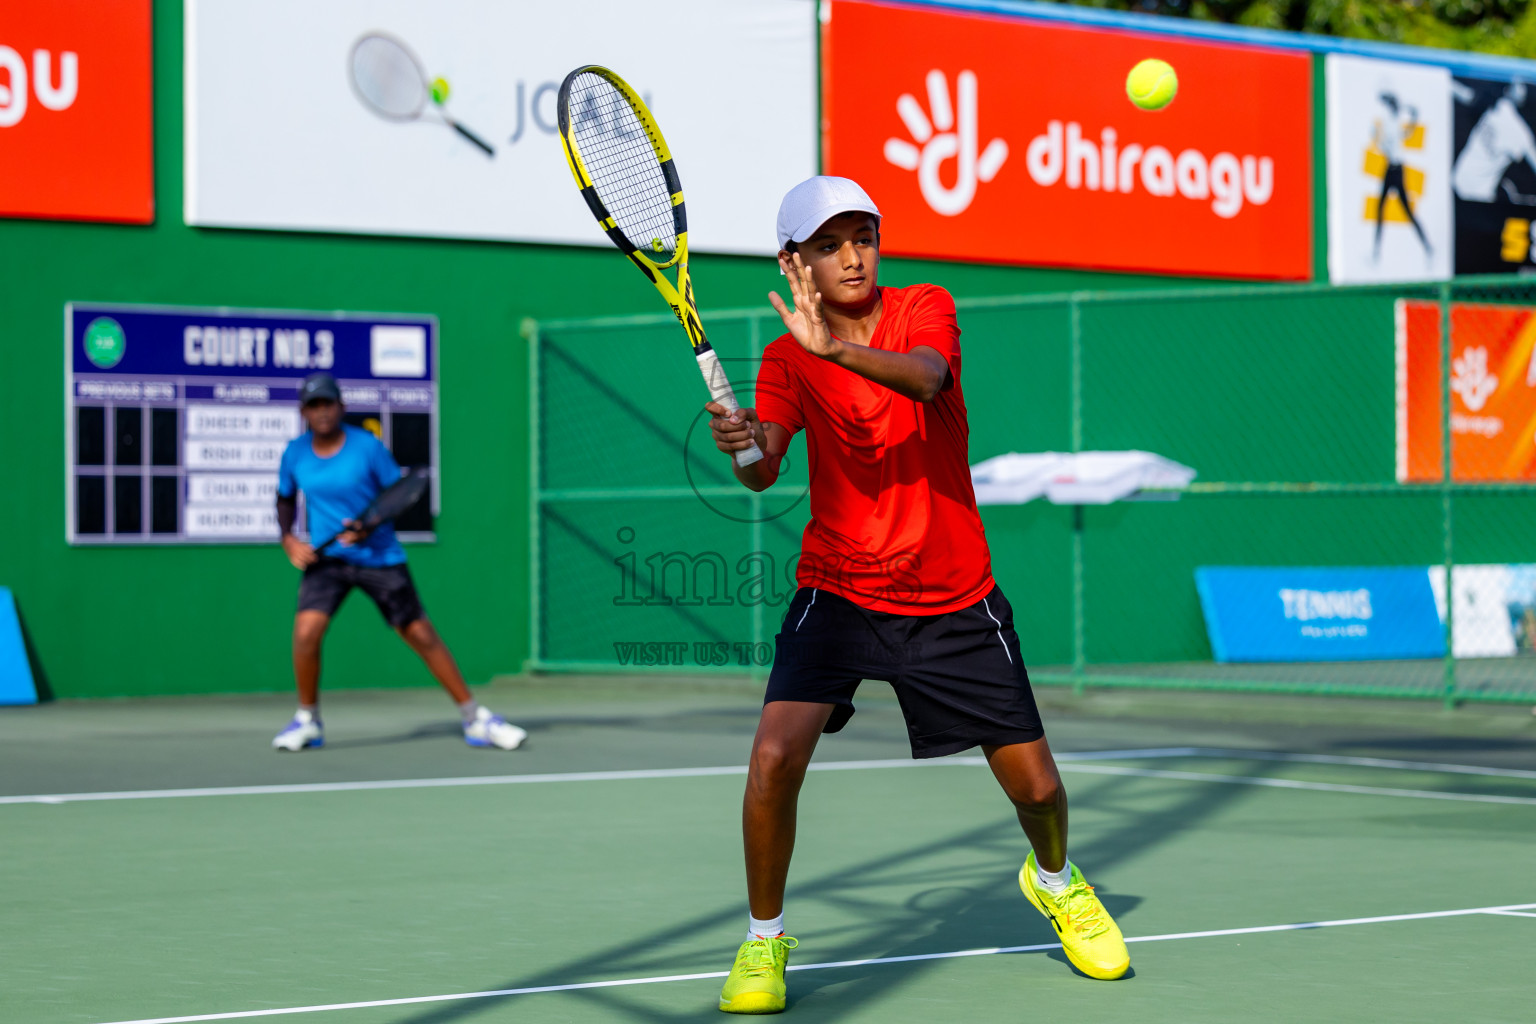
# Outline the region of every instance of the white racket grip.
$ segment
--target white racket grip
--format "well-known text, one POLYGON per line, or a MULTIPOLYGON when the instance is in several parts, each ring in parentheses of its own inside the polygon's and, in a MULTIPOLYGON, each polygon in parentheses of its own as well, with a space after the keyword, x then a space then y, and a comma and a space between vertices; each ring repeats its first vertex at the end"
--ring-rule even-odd
MULTIPOLYGON (((710 392, 712 400, 724 406, 728 412, 737 411, 740 407, 720 360, 713 349, 708 349, 695 357, 710 392)), ((763 453, 754 442, 751 447, 736 452, 734 457, 737 465, 745 467, 763 459, 763 453)))

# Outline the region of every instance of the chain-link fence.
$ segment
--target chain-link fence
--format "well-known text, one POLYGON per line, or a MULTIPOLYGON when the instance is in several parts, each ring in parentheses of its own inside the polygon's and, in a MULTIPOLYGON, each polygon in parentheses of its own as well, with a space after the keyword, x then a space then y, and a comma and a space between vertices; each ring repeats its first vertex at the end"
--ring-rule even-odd
MULTIPOLYGON (((1141 686, 1536 701, 1536 461, 1536 286, 1504 278, 1418 286, 1271 286, 1010 297, 959 302, 972 463, 1008 452, 1150 451, 1196 469, 1197 481, 1174 500, 1132 500, 1084 507, 1035 502, 983 507, 995 576, 1009 595, 1034 682, 1079 685, 1141 686)), ((540 323, 531 333, 534 670, 767 672, 809 509, 803 438, 793 443, 785 476, 763 495, 741 488, 711 441, 680 329, 668 316, 540 323)), ((767 310, 712 313, 705 320, 746 405, 762 347, 782 330, 767 310)))

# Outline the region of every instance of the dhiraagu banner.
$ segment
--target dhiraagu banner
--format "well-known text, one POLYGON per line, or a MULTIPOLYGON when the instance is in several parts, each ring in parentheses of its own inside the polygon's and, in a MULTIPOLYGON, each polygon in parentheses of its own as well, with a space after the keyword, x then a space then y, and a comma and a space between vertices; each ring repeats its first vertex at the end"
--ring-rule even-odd
POLYGON ((1311 57, 1259 46, 1054 23, 1010 14, 840 0, 830 0, 823 53, 826 172, 859 180, 882 211, 882 250, 894 255, 1226 277, 1307 280, 1312 272, 1311 57), (1161 112, 1140 111, 1127 98, 1124 85, 1129 69, 1152 54, 1177 68, 1180 95, 1161 112))
MULTIPOLYGON (((1453 303, 1451 307, 1451 414, 1453 479, 1467 481, 1536 481, 1536 307, 1485 303, 1453 303)), ((1433 482, 1442 479, 1442 366, 1441 311, 1437 302, 1399 299, 1396 305, 1397 456, 1396 475, 1399 482, 1433 482)))

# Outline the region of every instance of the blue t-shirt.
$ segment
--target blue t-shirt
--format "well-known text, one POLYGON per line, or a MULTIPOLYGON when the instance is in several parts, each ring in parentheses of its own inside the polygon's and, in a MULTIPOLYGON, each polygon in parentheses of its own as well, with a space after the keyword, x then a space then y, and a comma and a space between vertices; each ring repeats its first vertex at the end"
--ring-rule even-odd
MULTIPOLYGON (((318 543, 342 531, 344 520, 358 517, 381 490, 397 481, 403 472, 385 446, 369 431, 343 423, 345 442, 335 454, 322 458, 314 453, 312 433, 306 432, 288 444, 280 461, 278 495, 289 499, 302 489, 304 494, 310 542, 318 543)), ((392 523, 381 523, 360 545, 344 546, 338 543, 330 545, 323 554, 362 566, 380 567, 404 564, 407 556, 396 537, 392 523)))

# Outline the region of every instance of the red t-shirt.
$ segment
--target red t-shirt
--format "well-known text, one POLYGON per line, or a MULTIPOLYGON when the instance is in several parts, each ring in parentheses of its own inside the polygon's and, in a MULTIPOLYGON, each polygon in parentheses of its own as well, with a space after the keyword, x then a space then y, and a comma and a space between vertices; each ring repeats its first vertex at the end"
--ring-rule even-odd
POLYGON ((991 590, 990 556, 972 487, 968 461, 968 424, 962 389, 959 332, 953 298, 938 286, 923 284, 900 289, 881 288, 882 314, 869 347, 900 353, 923 345, 938 351, 949 365, 950 382, 930 404, 916 401, 805 351, 788 333, 766 348, 757 382, 756 407, 760 419, 807 435, 811 519, 805 530, 797 575, 799 586, 826 589, 867 609, 909 615, 939 615, 973 605, 991 590))

